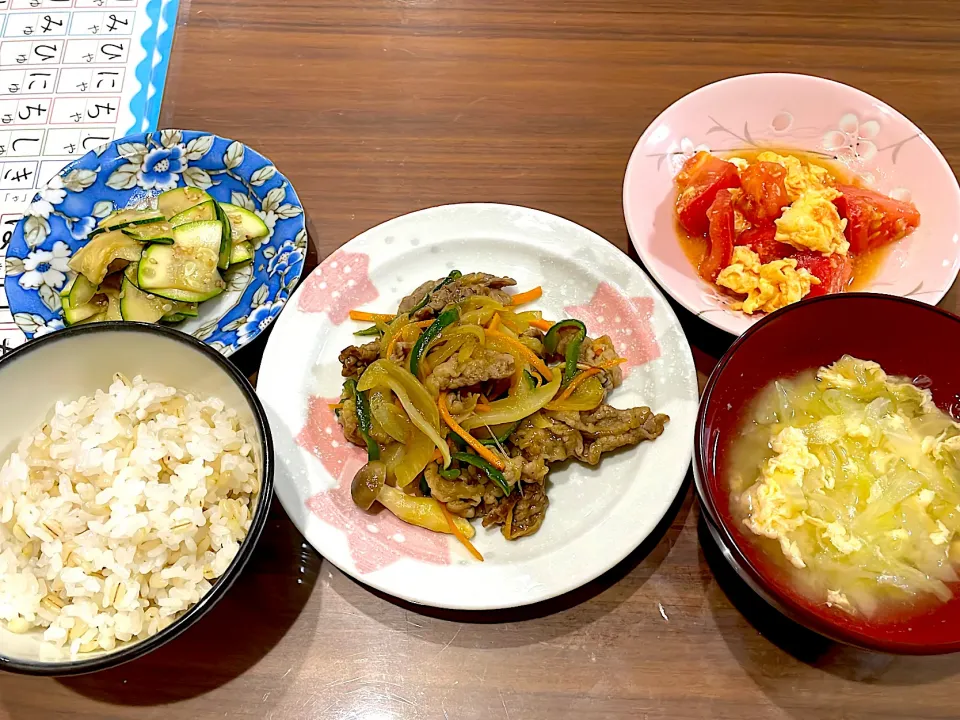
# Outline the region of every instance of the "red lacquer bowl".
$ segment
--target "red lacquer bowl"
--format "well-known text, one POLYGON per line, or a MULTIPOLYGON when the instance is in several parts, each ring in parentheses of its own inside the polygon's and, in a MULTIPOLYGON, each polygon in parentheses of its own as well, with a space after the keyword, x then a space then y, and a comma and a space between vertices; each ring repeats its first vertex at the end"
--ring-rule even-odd
POLYGON ((846 293, 803 301, 768 316, 745 332, 730 348, 710 376, 700 405, 695 442, 694 466, 697 491, 710 528, 723 553, 740 576, 765 599, 794 621, 834 640, 879 651, 906 654, 933 654, 960 651, 960 582, 953 586, 954 599, 946 603, 924 605, 925 610, 884 621, 859 619, 798 594, 783 569, 754 542, 732 515, 725 478, 730 446, 743 415, 758 392, 774 380, 835 362, 844 354, 878 362, 889 375, 930 377, 934 400, 940 408, 955 415, 960 403, 960 318, 914 300, 868 293, 846 293))

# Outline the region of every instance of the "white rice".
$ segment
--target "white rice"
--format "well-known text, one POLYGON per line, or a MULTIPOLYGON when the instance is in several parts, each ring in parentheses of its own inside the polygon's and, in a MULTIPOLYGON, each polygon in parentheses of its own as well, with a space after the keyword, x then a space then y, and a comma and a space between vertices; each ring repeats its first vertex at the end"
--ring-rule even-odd
POLYGON ((50 420, 24 438, 0 469, 0 618, 9 630, 20 633, 41 627, 44 640, 73 654, 115 648, 117 644, 154 635, 207 593, 231 563, 249 529, 255 498, 260 486, 253 449, 235 411, 216 398, 203 399, 136 377, 132 382, 117 374, 109 390, 68 403, 58 402, 50 420))

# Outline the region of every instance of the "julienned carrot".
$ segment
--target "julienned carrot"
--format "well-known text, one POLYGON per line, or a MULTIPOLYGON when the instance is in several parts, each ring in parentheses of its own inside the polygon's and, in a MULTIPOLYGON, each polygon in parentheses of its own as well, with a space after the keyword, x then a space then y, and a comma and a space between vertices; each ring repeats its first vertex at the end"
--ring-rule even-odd
POLYGON ((401 333, 402 332, 398 332, 393 335, 387 347, 386 355, 385 356, 388 360, 392 357, 392 353, 401 333))
POLYGON ((519 341, 499 331, 487 329, 487 333, 492 336, 496 337, 511 345, 548 381, 552 380, 552 372, 541 359, 531 350, 519 341))
POLYGON ((483 403, 477 403, 475 406, 475 410, 482 412, 488 412, 493 408, 489 404, 483 403))
POLYGON ((625 358, 617 358, 617 359, 594 366, 578 374, 569 382, 567 386, 561 394, 551 401, 551 404, 563 401, 570 397, 577 386, 590 377, 625 362, 625 358))
POLYGON ((355 310, 349 310, 349 317, 353 320, 371 322, 379 322, 377 321, 387 322, 394 319, 396 315, 377 313, 373 313, 365 311, 355 310))
POLYGON ((443 456, 439 448, 436 448, 431 458, 431 462, 442 462, 443 456))
POLYGON ((499 470, 503 470, 505 465, 502 459, 490 450, 459 425, 450 413, 447 404, 447 392, 443 391, 440 395, 438 401, 438 406, 441 417, 450 429, 468 443, 475 452, 499 470))
POLYGON ((494 313, 493 317, 488 326, 488 329, 492 330, 496 330, 500 327, 501 319, 499 313, 494 313))
POLYGON ((540 319, 534 319, 529 321, 530 325, 539 329, 546 332, 552 327, 554 323, 546 320, 540 319))
POLYGON ((519 305, 528 303, 539 299, 542 295, 542 286, 538 286, 523 293, 522 292, 512 296, 512 305, 519 305))
POLYGON ((474 558, 481 562, 485 561, 482 555, 463 534, 456 525, 452 515, 446 507, 444 503, 438 501, 439 505, 451 531, 458 541, 461 542, 474 558))
POLYGON ((331 411, 336 411, 342 408, 342 403, 338 403, 336 404, 329 404, 328 407, 331 411))

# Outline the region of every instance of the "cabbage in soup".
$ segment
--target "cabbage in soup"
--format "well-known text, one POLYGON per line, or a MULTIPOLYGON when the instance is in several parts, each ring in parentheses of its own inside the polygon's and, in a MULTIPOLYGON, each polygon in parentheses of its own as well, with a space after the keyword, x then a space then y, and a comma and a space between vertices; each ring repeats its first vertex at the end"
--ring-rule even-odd
POLYGON ((819 601, 854 615, 872 617, 879 612, 932 599, 947 600, 953 595, 948 584, 957 580, 956 563, 960 558, 960 498, 960 425, 934 405, 930 391, 902 378, 888 376, 877 363, 845 356, 832 365, 772 383, 754 401, 731 449, 729 477, 732 513, 751 537, 793 574, 801 590, 819 601))

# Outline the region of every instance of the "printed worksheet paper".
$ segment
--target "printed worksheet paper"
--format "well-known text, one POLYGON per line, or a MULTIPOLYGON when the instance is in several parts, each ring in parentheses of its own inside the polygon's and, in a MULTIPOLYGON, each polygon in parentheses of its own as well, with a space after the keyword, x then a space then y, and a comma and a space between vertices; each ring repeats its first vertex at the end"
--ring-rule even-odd
MULTIPOLYGON (((0 0, 0 234, 0 260, 4 256, 15 226, 38 191, 70 161, 105 143, 133 132, 155 130, 178 0, 0 0)), ((25 341, 7 304, 0 262, 0 355, 25 341)), ((30 261, 42 265, 42 256, 30 261)))

